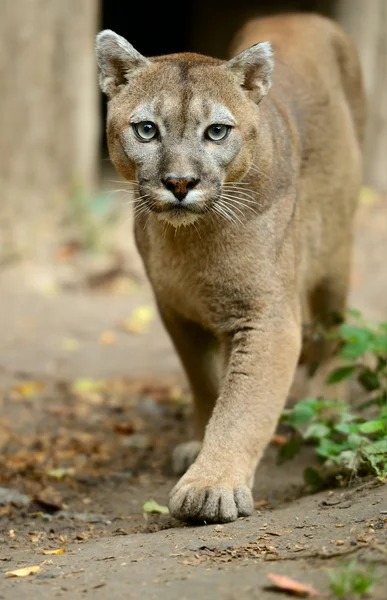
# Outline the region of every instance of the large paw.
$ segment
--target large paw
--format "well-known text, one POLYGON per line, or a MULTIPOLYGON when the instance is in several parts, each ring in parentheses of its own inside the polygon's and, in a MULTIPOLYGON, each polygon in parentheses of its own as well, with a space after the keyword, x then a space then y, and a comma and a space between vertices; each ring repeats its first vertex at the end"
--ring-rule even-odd
POLYGON ((194 462, 196 459, 201 449, 202 445, 199 441, 195 440, 179 444, 174 450, 172 454, 172 464, 173 472, 177 475, 183 475, 194 462))
POLYGON ((250 489, 246 487, 235 487, 229 486, 220 482, 216 485, 203 485, 199 480, 186 484, 178 483, 172 491, 170 495, 169 505, 170 513, 176 518, 185 521, 191 521, 205 523, 222 523, 234 521, 239 517, 252 514, 254 507, 253 499, 250 489))

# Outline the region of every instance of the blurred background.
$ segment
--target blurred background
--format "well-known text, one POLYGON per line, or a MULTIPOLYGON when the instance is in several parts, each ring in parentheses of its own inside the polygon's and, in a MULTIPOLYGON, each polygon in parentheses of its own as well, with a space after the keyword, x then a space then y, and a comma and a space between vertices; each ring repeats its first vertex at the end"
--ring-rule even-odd
MULTIPOLYGON (((33 595, 29 576, 27 597, 52 597, 76 588, 72 597, 97 598, 103 564, 112 577, 112 598, 128 596, 128 570, 118 566, 122 559, 142 561, 145 554, 119 536, 166 529, 150 552, 154 562, 133 563, 129 583, 145 577, 144 583, 166 582, 163 554, 185 546, 199 535, 178 527, 182 537, 170 537, 168 521, 144 513, 144 502, 153 499, 164 505, 174 482, 169 465, 171 448, 191 437, 192 418, 189 397, 177 357, 161 324, 133 241, 130 187, 114 171, 107 154, 104 126, 106 102, 98 88, 94 44, 96 32, 106 27, 115 30, 146 55, 195 50, 226 59, 231 40, 242 23, 253 16, 292 10, 321 12, 338 20, 359 46, 370 106, 365 145, 365 176, 356 219, 354 253, 349 305, 373 321, 387 321, 387 0, 205 0, 153 2, 149 3, 119 0, 0 0, 0 524, 0 562, 5 560, 3 571, 16 565, 46 565, 33 595), (61 556, 59 565, 36 555, 62 553, 67 543, 85 545, 61 556), (57 578, 66 571, 63 587, 57 578), (87 551, 94 566, 84 561, 87 551), (98 539, 109 535, 107 546, 98 539), (156 575, 156 561, 162 575, 156 575)), ((287 526, 300 518, 313 532, 312 546, 305 543, 304 523, 290 545, 289 538, 256 538, 258 526, 238 521, 234 538, 225 533, 238 554, 258 539, 295 552, 322 544, 321 557, 337 537, 337 512, 321 512, 313 498, 288 509, 288 502, 306 493, 302 472, 313 463, 309 446, 293 462, 277 465, 278 445, 287 441, 276 435, 259 470, 255 492, 257 510, 285 505, 282 528, 278 514, 266 517, 276 536, 291 533, 287 526)), ((380 511, 383 491, 370 487, 368 496, 362 485, 356 497, 339 494, 345 501, 347 527, 342 534, 350 554, 360 541, 375 545, 383 525, 380 511)), ((216 598, 241 598, 247 570, 228 564, 236 592, 230 595, 229 580, 222 577, 225 593, 216 598)), ((19 585, 11 580, 0 585, 8 600, 24 597, 19 585)), ((255 592, 242 597, 261 597, 256 578, 256 554, 252 554, 255 592)), ((205 597, 215 597, 208 592, 208 562, 202 563, 205 597)), ((138 584, 139 597, 165 597, 138 584)), ((192 582, 184 565, 181 577, 190 588, 192 582)), ((213 576, 219 578, 220 563, 214 563, 213 576)), ((374 380, 368 381, 366 390, 375 391, 374 380)), ((342 502, 326 496, 328 506, 342 502)), ((306 578, 303 554, 299 570, 306 578)))
POLYGON ((129 191, 112 168, 108 158, 104 133, 105 101, 98 89, 94 47, 95 32, 109 27, 127 38, 145 56, 192 50, 226 59, 230 43, 237 29, 250 17, 286 11, 315 11, 335 18, 354 39, 361 57, 369 102, 369 116, 365 146, 365 174, 357 225, 351 304, 373 318, 385 318, 387 312, 386 285, 387 226, 386 205, 387 177, 387 0, 238 0, 152 3, 144 12, 144 4, 114 0, 1 0, 0 47, 0 295, 2 299, 0 366, 5 374, 20 369, 40 375, 59 371, 65 375, 168 372, 179 366, 154 312, 153 303, 133 241, 129 191))

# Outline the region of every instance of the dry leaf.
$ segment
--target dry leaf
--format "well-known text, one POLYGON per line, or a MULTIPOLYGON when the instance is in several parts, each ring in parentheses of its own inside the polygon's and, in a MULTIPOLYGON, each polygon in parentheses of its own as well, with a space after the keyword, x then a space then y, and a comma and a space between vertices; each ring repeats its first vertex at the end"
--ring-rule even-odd
POLYGON ((17 384, 13 389, 11 393, 13 399, 29 398, 35 395, 40 392, 44 389, 44 384, 40 382, 36 381, 28 381, 21 383, 17 384))
POLYGON ((80 344, 79 343, 76 339, 72 338, 65 338, 62 342, 62 346, 63 350, 70 351, 74 351, 78 349, 80 344))
POLYGON ((124 320, 121 324, 121 328, 131 333, 142 333, 146 329, 149 324, 154 318, 154 311, 152 307, 144 305, 145 306, 140 306, 133 310, 132 314, 129 318, 124 320))
POLYGON ((147 513, 168 514, 169 514, 169 510, 168 507, 160 505, 155 501, 154 500, 150 500, 143 505, 143 512, 147 513))
POLYGON ((269 502, 267 500, 261 499, 263 500, 259 500, 255 501, 254 506, 255 509, 259 509, 268 506, 269 502))
POLYGON ((100 393, 106 389, 106 381, 102 380, 94 379, 81 378, 75 380, 71 387, 72 393, 79 397, 83 400, 91 404, 101 404, 103 401, 103 395, 100 393))
POLYGON ((268 573, 267 576, 274 585, 276 587, 281 590, 303 597, 315 597, 322 596, 321 592, 309 585, 306 585, 296 581, 289 577, 275 574, 273 573, 268 573))
POLYGON ((42 554, 47 555, 59 555, 64 553, 65 551, 65 549, 61 548, 60 549, 46 550, 42 550, 42 554))
POLYGON ((76 255, 81 251, 81 246, 75 242, 70 242, 72 243, 65 244, 57 248, 55 254, 55 260, 59 262, 67 262, 71 261, 74 257, 76 255))
POLYGON ((367 206, 373 206, 378 203, 379 199, 379 195, 376 190, 370 187, 365 186, 361 188, 359 196, 359 201, 360 205, 367 206))
POLYGON ((289 437, 285 435, 278 434, 274 434, 271 439, 271 444, 279 447, 283 446, 289 441, 289 437))
POLYGON ((26 567, 19 569, 11 571, 7 571, 5 574, 10 577, 25 577, 29 575, 38 573, 40 570, 40 566, 33 566, 29 567, 26 567))
POLYGON ((101 334, 99 339, 99 343, 105 345, 112 345, 116 343, 116 335, 114 332, 110 331, 106 331, 101 334))
POLYGON ((58 480, 61 480, 70 475, 71 476, 75 475, 75 469, 74 467, 70 467, 68 468, 59 468, 51 469, 47 471, 47 475, 51 478, 58 480))
POLYGON ((133 422, 125 422, 121 423, 115 423, 113 427, 115 432, 116 432, 123 435, 128 435, 134 433, 135 429, 133 422))

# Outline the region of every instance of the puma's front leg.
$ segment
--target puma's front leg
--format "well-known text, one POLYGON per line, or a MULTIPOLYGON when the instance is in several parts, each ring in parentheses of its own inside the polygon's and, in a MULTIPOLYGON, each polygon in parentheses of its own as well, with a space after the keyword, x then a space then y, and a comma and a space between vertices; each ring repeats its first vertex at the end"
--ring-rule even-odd
POLYGON ((287 313, 283 306, 274 314, 243 319, 243 324, 224 338, 224 348, 227 361, 224 378, 214 410, 206 429, 202 450, 194 463, 171 492, 169 506, 172 515, 182 520, 192 520, 206 522, 227 522, 249 514, 254 510, 251 490, 256 466, 272 436, 285 403, 297 364, 301 342, 301 334, 298 320, 291 311, 287 313))
POLYGON ((201 449, 205 429, 213 410, 219 390, 219 367, 217 358, 217 345, 214 336, 199 325, 185 319, 175 311, 159 304, 160 313, 164 323, 172 339, 184 367, 193 395, 195 423, 195 439, 179 444, 172 453, 172 466, 176 475, 182 475, 195 460, 201 449))

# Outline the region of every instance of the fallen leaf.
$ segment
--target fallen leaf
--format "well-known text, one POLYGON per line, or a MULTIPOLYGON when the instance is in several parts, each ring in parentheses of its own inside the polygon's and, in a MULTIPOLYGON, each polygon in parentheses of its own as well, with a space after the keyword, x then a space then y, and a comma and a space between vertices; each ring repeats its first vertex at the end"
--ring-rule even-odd
POLYGON ((95 379, 79 378, 74 381, 71 387, 72 391, 76 393, 95 391, 100 391, 106 388, 106 380, 95 379))
POLYGON ((43 289, 41 290, 44 295, 50 297, 54 297, 60 294, 60 289, 56 283, 52 282, 45 285, 43 289))
POLYGON ((55 256, 55 260, 59 262, 67 262, 71 261, 73 257, 81 251, 81 245, 76 242, 72 242, 60 246, 56 249, 55 256))
POLYGON ((360 191, 359 197, 359 201, 360 205, 367 206, 373 206, 378 203, 380 197, 376 190, 370 187, 363 186, 360 191))
POLYGON ((61 548, 60 549, 46 550, 42 550, 42 554, 47 555, 59 555, 64 553, 65 551, 65 549, 61 548))
POLYGON ((99 339, 99 343, 105 345, 112 345, 116 343, 116 335, 114 332, 110 331, 105 331, 100 335, 99 339))
POLYGON ((268 506, 269 502, 267 500, 261 499, 263 500, 259 500, 255 501, 254 506, 255 509, 259 509, 268 506))
POLYGON ((35 396, 37 393, 41 392, 44 388, 44 384, 40 382, 36 381, 28 381, 17 384, 12 390, 11 395, 13 399, 28 398, 35 396))
POLYGON ((150 500, 150 501, 145 502, 143 506, 143 512, 147 513, 168 514, 169 514, 169 510, 168 507, 160 505, 155 501, 154 500, 150 500))
POLYGON ((20 569, 5 572, 5 576, 6 575, 10 577, 25 577, 29 575, 38 573, 40 570, 40 566, 33 566, 29 567, 25 567, 20 569))
POLYGON ((274 434, 271 439, 271 444, 279 447, 283 446, 289 441, 289 437, 285 435, 278 434, 274 434))
POLYGON ((113 427, 114 431, 120 434, 124 435, 128 435, 134 433, 135 429, 133 422, 128 421, 130 422, 115 423, 113 427))
POLYGON ((75 475, 75 468, 71 467, 67 468, 59 468, 51 469, 47 471, 47 475, 51 478, 58 480, 61 480, 70 475, 75 475))
POLYGON ((152 307, 144 305, 145 306, 140 306, 134 309, 130 317, 124 320, 121 324, 121 328, 125 331, 132 333, 141 333, 145 331, 150 322, 154 319, 154 311, 152 307))
POLYGON ((289 577, 272 573, 268 573, 267 576, 274 586, 281 590, 303 597, 315 597, 322 596, 321 592, 320 592, 311 586, 303 584, 289 577))
POLYGON ((78 340, 77 340, 73 338, 65 338, 62 342, 62 349, 68 351, 74 351, 78 349, 80 344, 79 344, 78 340))
POLYGON ((103 401, 102 391, 104 391, 106 387, 106 381, 104 380, 81 378, 75 380, 71 387, 71 392, 85 401, 91 404, 101 404, 103 401))

